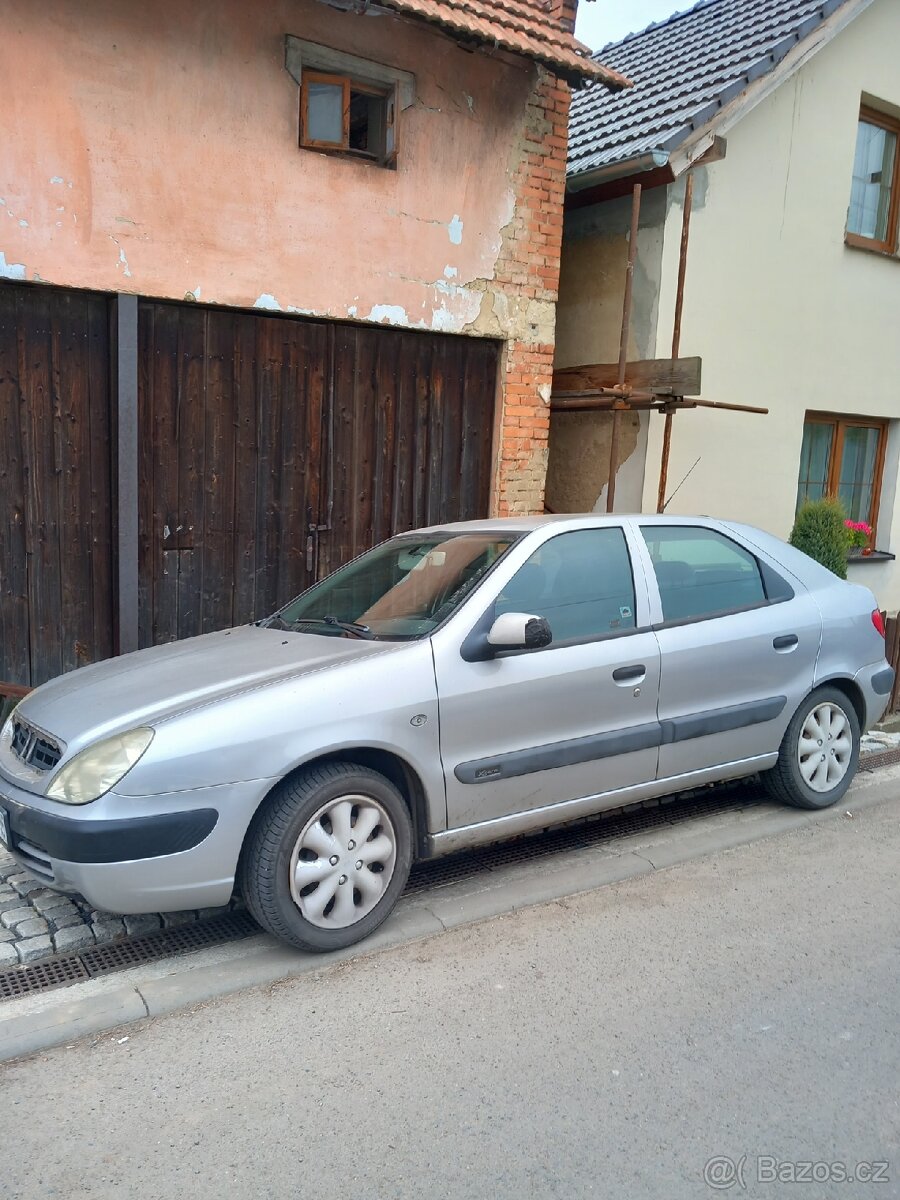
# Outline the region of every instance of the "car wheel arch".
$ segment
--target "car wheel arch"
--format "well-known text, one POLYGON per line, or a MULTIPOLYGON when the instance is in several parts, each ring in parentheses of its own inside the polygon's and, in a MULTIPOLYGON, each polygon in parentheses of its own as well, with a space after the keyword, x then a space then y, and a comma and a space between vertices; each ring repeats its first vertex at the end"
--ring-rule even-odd
POLYGON ((257 813, 264 806, 275 788, 299 774, 329 763, 345 763, 369 768, 381 774, 399 790, 408 807, 413 826, 414 842, 414 860, 426 856, 428 826, 427 797, 424 785, 418 773, 402 756, 383 748, 360 745, 340 748, 326 752, 299 763, 275 782, 257 806, 257 813))
POLYGON ((834 675, 817 679, 813 687, 804 699, 804 704, 808 697, 821 688, 826 687, 834 688, 843 693, 852 704, 859 722, 860 730, 864 732, 866 724, 866 707, 864 695, 858 683, 851 677, 840 675, 834 675))

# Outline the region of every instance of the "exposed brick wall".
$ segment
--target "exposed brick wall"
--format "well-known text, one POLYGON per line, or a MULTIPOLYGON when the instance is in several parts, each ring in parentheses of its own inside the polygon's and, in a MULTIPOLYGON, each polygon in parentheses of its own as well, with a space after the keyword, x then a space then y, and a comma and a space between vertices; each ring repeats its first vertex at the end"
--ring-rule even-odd
POLYGON ((558 293, 564 201, 569 87, 542 70, 530 101, 512 180, 516 201, 514 217, 505 231, 503 248, 496 268, 495 283, 508 288, 526 308, 525 334, 508 342, 501 388, 503 403, 500 422, 494 508, 499 515, 542 513, 550 419, 549 403, 554 353, 555 309, 558 293))
POLYGON ((558 6, 559 17, 559 21, 561 28, 568 32, 574 32, 578 5, 578 0, 559 0, 558 6))

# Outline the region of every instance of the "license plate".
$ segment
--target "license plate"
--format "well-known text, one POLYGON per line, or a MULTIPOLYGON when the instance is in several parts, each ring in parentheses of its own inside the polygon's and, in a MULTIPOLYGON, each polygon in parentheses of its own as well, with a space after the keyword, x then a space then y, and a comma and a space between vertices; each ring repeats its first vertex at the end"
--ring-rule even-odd
POLYGON ((0 845, 9 848, 11 844, 9 817, 8 811, 0 807, 0 845))

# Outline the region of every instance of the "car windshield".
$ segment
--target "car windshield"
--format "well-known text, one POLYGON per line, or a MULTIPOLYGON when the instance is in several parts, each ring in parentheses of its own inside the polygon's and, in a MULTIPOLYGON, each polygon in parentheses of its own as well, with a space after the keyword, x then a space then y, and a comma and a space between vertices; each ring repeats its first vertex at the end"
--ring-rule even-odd
POLYGON ((401 536, 383 544, 340 569, 283 608, 265 623, 278 628, 297 632, 391 640, 409 640, 428 635, 455 610, 486 573, 515 540, 517 535, 439 532, 428 536, 401 536))

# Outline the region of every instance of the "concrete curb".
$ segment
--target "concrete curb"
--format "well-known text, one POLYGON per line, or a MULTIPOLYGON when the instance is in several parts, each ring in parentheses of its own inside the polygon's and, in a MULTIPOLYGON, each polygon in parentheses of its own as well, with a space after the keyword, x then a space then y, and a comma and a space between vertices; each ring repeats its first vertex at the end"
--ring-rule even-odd
POLYGON ((900 788, 900 766, 861 774, 843 803, 829 810, 809 812, 766 805, 628 836, 607 843, 558 854, 536 871, 533 863, 517 863, 404 901, 379 931, 359 947, 327 955, 303 955, 263 935, 213 951, 153 964, 64 989, 4 1002, 0 1012, 0 1062, 17 1058, 147 1018, 165 1015, 254 987, 267 986, 439 934, 444 931, 568 897, 823 822, 894 799, 900 788))

